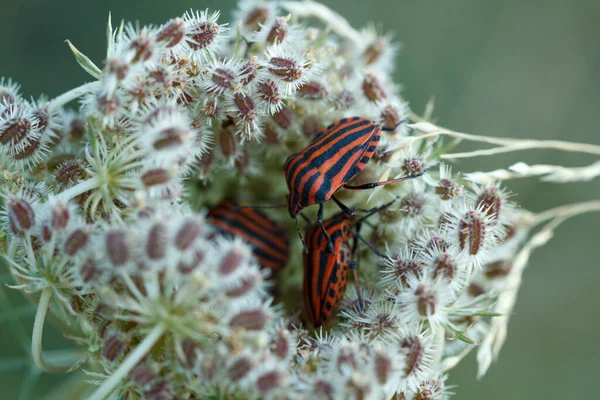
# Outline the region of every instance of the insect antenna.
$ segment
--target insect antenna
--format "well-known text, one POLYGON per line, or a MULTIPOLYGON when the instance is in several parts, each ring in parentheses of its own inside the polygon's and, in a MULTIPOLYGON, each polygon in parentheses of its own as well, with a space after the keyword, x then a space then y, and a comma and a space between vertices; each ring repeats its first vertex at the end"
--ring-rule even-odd
POLYGON ((254 209, 261 209, 278 208, 282 208, 286 207, 286 204, 277 204, 279 205, 274 205, 258 206, 254 206, 250 205, 246 206, 236 206, 235 209, 243 209, 247 208, 254 209))
POLYGON ((383 131, 393 131, 399 126, 404 123, 408 121, 407 119, 404 119, 400 121, 393 127, 381 127, 380 129, 383 131))
POLYGON ((385 185, 398 183, 403 181, 416 178, 421 176, 425 174, 426 170, 419 173, 410 175, 400 178, 384 181, 367 183, 365 184, 353 186, 351 185, 344 185, 343 187, 350 190, 362 190, 371 189, 376 187, 385 185))

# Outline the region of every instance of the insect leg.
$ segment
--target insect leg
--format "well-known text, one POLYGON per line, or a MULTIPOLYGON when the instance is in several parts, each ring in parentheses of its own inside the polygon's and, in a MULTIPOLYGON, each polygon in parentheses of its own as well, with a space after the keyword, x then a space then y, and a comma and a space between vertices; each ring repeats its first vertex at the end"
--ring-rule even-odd
POLYGON ((354 234, 355 238, 356 238, 360 240, 367 245, 370 249, 372 251, 379 257, 383 258, 387 258, 387 256, 382 253, 377 249, 363 237, 360 233, 356 232, 354 234))
POLYGON ((328 248, 329 252, 335 254, 335 253, 332 241, 330 236, 325 228, 323 224, 324 221, 323 216, 323 203, 319 203, 319 209, 317 215, 317 221, 328 241, 328 248))
POLYGON ((297 217, 293 218, 295 219, 297 233, 299 237, 302 242, 304 249, 305 253, 308 253, 308 248, 299 228, 298 221, 297 217))
POLYGON ((358 242, 356 234, 360 234, 358 232, 361 226, 360 221, 357 225, 355 235, 353 239, 352 260, 350 266, 353 272, 356 287, 360 310, 363 311, 364 309, 364 303, 362 297, 361 289, 358 276, 357 270, 358 266, 358 262, 356 258, 356 255, 358 247, 358 242))
POLYGON ((334 196, 330 197, 333 199, 335 203, 339 206, 342 211, 346 213, 350 216, 355 216, 356 214, 355 212, 340 201, 334 196))
POLYGON ((368 213, 367 214, 363 216, 354 223, 357 227, 362 223, 367 221, 366 220, 372 216, 376 213, 384 209, 385 209, 391 205, 396 201, 400 198, 399 197, 395 197, 394 199, 382 205, 374 207, 374 208, 367 210, 363 211, 368 213))
POLYGON ((309 226, 312 224, 309 218, 302 212, 299 213, 299 214, 309 226))

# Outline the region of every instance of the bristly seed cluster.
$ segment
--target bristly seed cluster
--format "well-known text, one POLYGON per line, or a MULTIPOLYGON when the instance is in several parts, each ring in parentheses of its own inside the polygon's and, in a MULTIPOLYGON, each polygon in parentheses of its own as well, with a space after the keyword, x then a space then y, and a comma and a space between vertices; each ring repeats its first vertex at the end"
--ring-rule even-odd
MULTIPOLYGON (((446 381, 445 361, 482 339, 490 327, 490 308, 505 289, 518 236, 520 213, 499 185, 473 186, 438 161, 444 147, 441 139, 419 140, 407 123, 410 112, 391 76, 398 48, 389 37, 367 27, 356 37, 328 27, 327 21, 305 19, 276 2, 243 0, 230 23, 224 23, 219 12, 191 11, 157 26, 125 25, 110 31, 106 60, 98 67, 77 51, 78 60, 97 80, 56 99, 25 100, 17 83, 3 78, 0 82, 0 165, 3 171, 2 251, 16 280, 14 287, 53 302, 60 318, 80 329, 78 344, 88 348, 81 363, 99 386, 92 398, 101 399, 116 389, 121 396, 152 399, 176 398, 365 399, 447 399, 450 395, 446 381), (339 118, 361 116, 393 130, 381 132, 380 146, 354 184, 424 174, 420 179, 371 191, 339 193, 340 200, 360 210, 395 199, 399 199, 364 226, 364 236, 387 255, 382 259, 360 249, 358 253, 365 309, 359 308, 357 292, 350 285, 337 319, 318 332, 303 324, 301 297, 302 251, 299 241, 292 246, 291 259, 276 283, 256 261, 250 245, 239 238, 225 239, 204 218, 204 209, 228 197, 254 204, 282 203, 286 193, 282 162, 339 118), (75 111, 65 108, 66 102, 81 96, 81 107, 75 111)), ((274 219, 293 231, 293 221, 273 209, 274 219)))

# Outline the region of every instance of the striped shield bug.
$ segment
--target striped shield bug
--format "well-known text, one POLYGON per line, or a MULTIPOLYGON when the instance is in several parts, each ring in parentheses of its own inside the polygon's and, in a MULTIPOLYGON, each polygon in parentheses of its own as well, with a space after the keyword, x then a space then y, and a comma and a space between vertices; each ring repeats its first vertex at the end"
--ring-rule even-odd
MULTIPOLYGON (((373 156, 380 141, 380 131, 393 131, 396 127, 389 128, 381 127, 373 121, 360 117, 353 117, 338 120, 324 129, 305 147, 290 156, 284 164, 284 171, 289 191, 286 197, 286 203, 290 216, 296 220, 302 209, 314 204, 319 204, 317 221, 323 233, 328 239, 327 243, 330 250, 335 248, 333 239, 329 235, 323 221, 323 203, 332 198, 344 212, 352 216, 353 212, 333 195, 342 188, 357 190, 369 189, 384 185, 391 184, 418 177, 423 173, 385 181, 368 183, 355 186, 347 184, 350 180, 363 170, 368 162, 373 156)), ((303 240, 305 251, 307 246, 303 240)), ((302 240, 299 229, 297 229, 299 235, 302 240)))
POLYGON ((349 267, 353 272, 358 294, 359 306, 363 310, 363 304, 357 272, 357 262, 354 257, 358 247, 358 240, 362 241, 374 252, 380 257, 386 257, 363 238, 359 232, 362 223, 368 218, 387 207, 398 199, 395 199, 387 203, 369 210, 364 210, 367 214, 356 220, 347 212, 340 212, 323 222, 323 231, 318 223, 307 229, 306 240, 308 251, 304 255, 304 278, 303 287, 305 307, 309 322, 315 327, 323 325, 328 321, 338 307, 345 293, 349 267), (328 244, 329 239, 333 244, 334 252, 330 252, 328 244))
POLYGON ((288 261, 289 255, 289 246, 288 235, 285 229, 274 222, 256 209, 240 206, 240 204, 232 200, 224 200, 210 209, 206 217, 207 221, 225 235, 239 237, 250 245, 257 260, 262 267, 276 272, 283 268, 288 261))

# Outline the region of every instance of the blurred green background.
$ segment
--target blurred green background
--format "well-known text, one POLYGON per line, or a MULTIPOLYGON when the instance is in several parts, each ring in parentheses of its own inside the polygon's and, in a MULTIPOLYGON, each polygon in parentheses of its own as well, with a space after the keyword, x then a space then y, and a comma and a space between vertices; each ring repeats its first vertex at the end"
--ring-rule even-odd
MULTIPOLYGON (((337 0, 325 2, 343 14, 356 28, 374 20, 383 31, 393 31, 404 46, 396 67, 396 79, 404 85, 404 96, 419 114, 431 95, 436 97, 435 115, 440 124, 461 131, 488 135, 543 139, 559 139, 600 144, 600 45, 600 2, 596 0, 492 1, 470 0, 424 1, 337 0)), ((560 227, 549 245, 535 252, 524 277, 524 285, 509 327, 508 339, 499 360, 482 380, 475 381, 476 363, 473 355, 452 372, 448 383, 456 385, 457 399, 551 399, 594 398, 600 376, 600 346, 597 333, 600 328, 600 274, 598 250, 600 215, 591 214, 568 221, 560 227)), ((23 94, 36 96, 42 93, 54 96, 89 79, 73 59, 64 40, 69 39, 97 63, 104 57, 106 15, 112 10, 113 20, 139 20, 142 24, 160 23, 189 9, 222 9, 222 21, 228 21, 235 1, 183 1, 130 0, 78 1, 21 0, 3 2, 0 12, 0 76, 11 77, 22 84, 23 94)), ((0 312, 0 399, 40 398, 64 378, 60 375, 42 374, 34 386, 27 362, 17 363, 25 354, 7 325, 15 325, 0 312)), ((567 203, 600 198, 600 186, 595 182, 559 185, 523 180, 511 182, 508 186, 523 207, 536 211, 567 203)), ((582 155, 545 151, 533 151, 462 161, 457 167, 462 171, 489 170, 504 167, 518 161, 575 166, 587 165, 597 160, 582 155)), ((44 336, 44 348, 57 349, 68 343, 49 323, 44 336)), ((14 333, 27 342, 33 313, 25 308, 24 331, 14 333)), ((3 288, 13 308, 25 304, 21 295, 3 288)))

